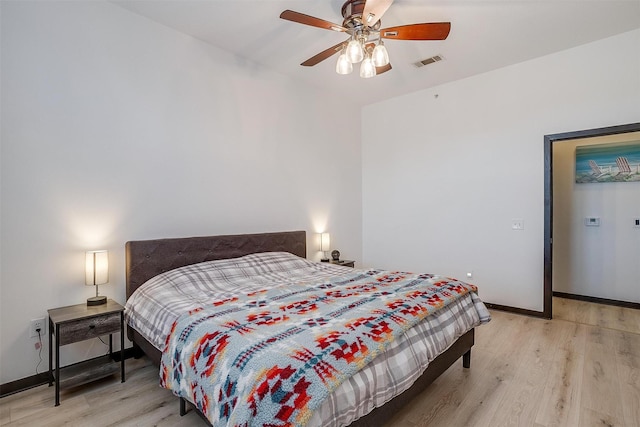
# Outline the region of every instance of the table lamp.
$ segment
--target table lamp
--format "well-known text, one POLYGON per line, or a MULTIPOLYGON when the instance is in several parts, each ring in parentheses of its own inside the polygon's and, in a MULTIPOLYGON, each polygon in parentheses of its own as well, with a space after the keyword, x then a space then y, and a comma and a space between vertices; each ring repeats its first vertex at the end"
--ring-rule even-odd
POLYGON ((85 281, 86 285, 95 286, 96 292, 96 296, 87 299, 87 306, 92 306, 105 304, 107 299, 106 296, 99 296, 99 292, 98 285, 104 284, 108 283, 109 278, 108 269, 108 250, 101 250, 97 251, 86 251, 86 274, 85 281))

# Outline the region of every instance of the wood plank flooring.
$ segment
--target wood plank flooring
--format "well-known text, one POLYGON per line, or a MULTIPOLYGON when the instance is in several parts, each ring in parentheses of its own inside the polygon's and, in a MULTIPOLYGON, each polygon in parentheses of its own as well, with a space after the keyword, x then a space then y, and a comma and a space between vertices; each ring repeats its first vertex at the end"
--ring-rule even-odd
MULTIPOLYGON (((386 427, 529 426, 535 427, 640 426, 640 310, 600 305, 586 302, 554 298, 554 319, 550 321, 496 311, 492 311, 493 321, 476 329, 476 344, 472 351, 471 369, 463 369, 461 361, 455 364, 397 415, 386 427)), ((205 426, 204 422, 192 411, 180 418, 178 400, 169 392, 159 388, 157 370, 145 359, 126 361, 127 380, 123 385, 115 377, 61 392, 61 406, 54 407, 54 390, 46 385, 0 399, 0 426, 205 426)))

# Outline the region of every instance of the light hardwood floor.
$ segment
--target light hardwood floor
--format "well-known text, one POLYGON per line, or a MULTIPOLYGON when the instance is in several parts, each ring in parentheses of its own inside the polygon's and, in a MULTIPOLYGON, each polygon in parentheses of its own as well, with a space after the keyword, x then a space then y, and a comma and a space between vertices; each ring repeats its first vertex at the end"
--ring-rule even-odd
MULTIPOLYGON (((535 427, 552 426, 580 427, 585 426, 640 426, 640 311, 570 300, 554 298, 554 319, 550 321, 496 311, 492 311, 493 320, 488 324, 477 328, 476 343, 472 351, 471 369, 463 369, 461 362, 455 364, 393 419, 386 427, 529 426, 535 427)), ((0 424, 10 426, 205 426, 204 422, 192 411, 184 417, 180 417, 177 399, 169 392, 158 387, 157 370, 144 359, 126 361, 127 381, 123 384, 114 379, 97 382, 80 388, 61 392, 61 406, 54 407, 53 388, 42 386, 0 399, 0 424)))

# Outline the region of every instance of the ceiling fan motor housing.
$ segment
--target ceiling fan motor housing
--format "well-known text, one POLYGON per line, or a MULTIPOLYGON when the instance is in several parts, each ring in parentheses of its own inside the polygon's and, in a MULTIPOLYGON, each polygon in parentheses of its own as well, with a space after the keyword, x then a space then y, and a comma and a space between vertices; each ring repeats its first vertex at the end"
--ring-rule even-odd
POLYGON ((364 24, 362 15, 365 7, 366 0, 347 0, 342 7, 341 13, 344 19, 343 23, 343 27, 348 29, 351 34, 362 32, 366 28, 376 31, 381 27, 381 21, 379 20, 371 27, 369 27, 364 24))

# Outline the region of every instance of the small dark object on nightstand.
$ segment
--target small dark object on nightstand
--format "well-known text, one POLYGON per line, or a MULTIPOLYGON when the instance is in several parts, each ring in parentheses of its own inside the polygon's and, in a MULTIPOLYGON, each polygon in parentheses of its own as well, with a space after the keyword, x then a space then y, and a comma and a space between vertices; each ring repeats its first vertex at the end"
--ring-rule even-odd
POLYGON ((332 260, 334 261, 338 261, 340 256, 340 252, 338 250, 334 250, 331 252, 332 260))
POLYGON ((105 304, 107 303, 107 299, 106 296, 94 296, 96 297, 91 297, 87 299, 87 306, 95 306, 105 304))

